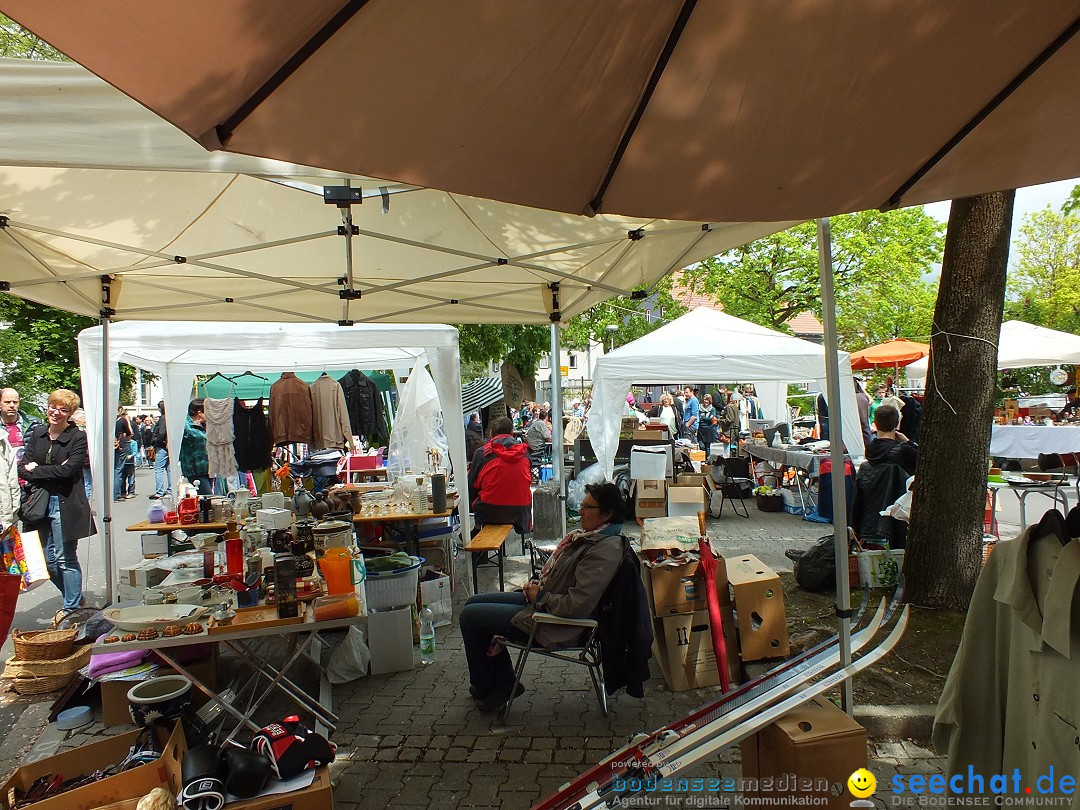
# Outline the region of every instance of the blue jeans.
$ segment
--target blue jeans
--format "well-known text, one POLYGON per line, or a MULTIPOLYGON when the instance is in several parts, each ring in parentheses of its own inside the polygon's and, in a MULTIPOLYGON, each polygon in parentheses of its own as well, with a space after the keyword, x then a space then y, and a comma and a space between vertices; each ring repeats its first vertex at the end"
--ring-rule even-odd
POLYGON ((155 493, 159 495, 163 495, 171 491, 171 473, 169 467, 169 459, 167 450, 158 448, 154 461, 155 477, 155 493))
POLYGON ((82 597, 82 570, 77 556, 78 542, 67 543, 64 541, 61 521, 59 495, 51 495, 49 499, 49 510, 47 520, 38 526, 39 535, 50 579, 63 595, 63 610, 74 610, 80 606, 82 597))
POLYGON ((509 694, 513 684, 514 675, 509 653, 503 648, 496 657, 487 655, 493 635, 499 635, 518 640, 526 640, 525 634, 511 625, 511 619, 528 604, 523 592, 518 591, 479 594, 470 598, 459 615, 459 625, 467 658, 471 684, 479 690, 488 691, 498 690, 509 694))
POLYGON ((126 494, 124 491, 124 462, 127 454, 114 453, 113 497, 113 500, 119 500, 126 494))

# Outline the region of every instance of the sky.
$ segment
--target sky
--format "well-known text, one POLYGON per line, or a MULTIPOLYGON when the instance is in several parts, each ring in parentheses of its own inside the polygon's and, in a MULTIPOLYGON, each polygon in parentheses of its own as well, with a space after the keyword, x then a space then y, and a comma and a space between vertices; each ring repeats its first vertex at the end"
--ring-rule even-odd
MULTIPOLYGON (((1048 204, 1058 210, 1076 185, 1080 184, 1080 178, 1017 189, 1016 193, 1013 222, 1012 238, 1014 242, 1025 214, 1042 209, 1048 204)), ((943 222, 947 222, 951 203, 950 201, 925 205, 925 209, 928 214, 943 222)))

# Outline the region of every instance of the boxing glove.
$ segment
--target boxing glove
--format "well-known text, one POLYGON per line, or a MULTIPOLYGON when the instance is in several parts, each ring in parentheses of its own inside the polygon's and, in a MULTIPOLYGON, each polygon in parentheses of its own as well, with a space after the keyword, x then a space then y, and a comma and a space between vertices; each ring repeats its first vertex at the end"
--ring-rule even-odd
POLYGON ((219 772, 227 793, 238 798, 251 798, 260 793, 267 785, 272 775, 272 768, 269 759, 261 753, 233 746, 228 746, 221 751, 221 766, 219 772))
POLYGON ((267 757, 276 776, 282 780, 291 779, 308 769, 314 768, 333 762, 337 747, 321 735, 307 729, 296 716, 289 716, 279 723, 270 724, 254 735, 251 748, 267 757))
POLYGON ((179 798, 181 806, 187 810, 221 810, 225 803, 225 789, 222 781, 219 777, 219 753, 217 749, 208 745, 201 745, 189 750, 184 756, 181 767, 183 788, 179 798))

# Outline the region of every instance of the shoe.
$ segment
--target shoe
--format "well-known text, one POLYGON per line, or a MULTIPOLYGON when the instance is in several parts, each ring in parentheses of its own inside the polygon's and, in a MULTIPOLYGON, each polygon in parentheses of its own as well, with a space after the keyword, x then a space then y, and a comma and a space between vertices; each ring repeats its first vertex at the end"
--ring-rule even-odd
POLYGON ((469 694, 474 698, 478 700, 483 700, 490 694, 490 690, 481 688, 474 685, 470 685, 469 690, 469 694))
MULTIPOLYGON (((509 700, 509 690, 496 689, 490 694, 479 702, 478 709, 482 712, 495 712, 501 710, 509 700)), ((514 698, 520 697, 525 691, 524 686, 519 683, 513 694, 514 698)))
POLYGON ((159 499, 163 497, 163 495, 159 493, 153 493, 148 496, 149 499, 155 500, 159 499))

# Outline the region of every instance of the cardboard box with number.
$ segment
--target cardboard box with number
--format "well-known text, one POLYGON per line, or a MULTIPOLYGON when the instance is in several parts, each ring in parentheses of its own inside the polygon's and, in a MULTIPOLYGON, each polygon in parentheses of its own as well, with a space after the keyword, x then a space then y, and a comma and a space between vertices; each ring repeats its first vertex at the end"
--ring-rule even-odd
MULTIPOLYGON (((710 615, 707 609, 692 613, 683 613, 653 620, 654 641, 653 654, 659 665, 669 689, 679 691, 718 685, 720 680, 712 639, 710 615)), ((730 604, 721 607, 729 675, 733 683, 739 683, 741 671, 730 604)))
POLYGON ((633 493, 636 517, 641 519, 667 516, 667 484, 664 479, 656 480, 634 480, 633 485, 633 493))

